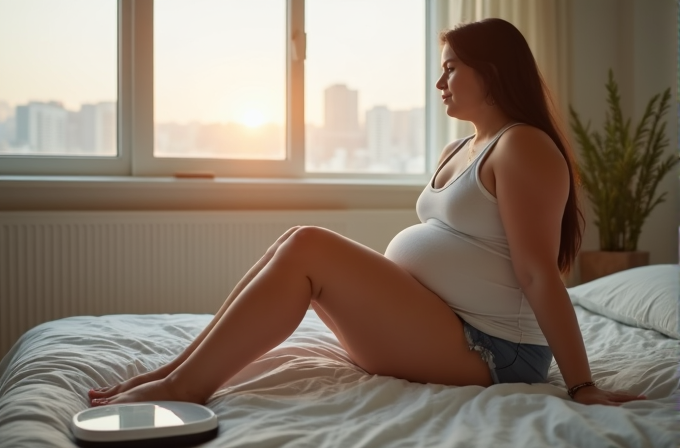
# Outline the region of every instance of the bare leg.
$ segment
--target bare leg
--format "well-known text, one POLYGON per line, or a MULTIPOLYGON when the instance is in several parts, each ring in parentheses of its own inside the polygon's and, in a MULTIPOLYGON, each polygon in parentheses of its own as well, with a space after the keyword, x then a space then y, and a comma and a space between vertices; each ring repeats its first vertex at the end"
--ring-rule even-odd
POLYGON ((304 227, 293 234, 276 252, 271 260, 242 291, 218 321, 210 333, 184 362, 165 378, 145 384, 113 397, 109 403, 155 400, 177 400, 204 403, 227 380, 251 362, 286 339, 299 325, 310 303, 323 310, 324 316, 353 360, 368 372, 399 377, 415 382, 460 385, 476 384, 486 386, 491 384, 489 369, 478 355, 468 349, 460 320, 440 298, 417 282, 413 277, 380 254, 332 232, 314 227, 304 227))
POLYGON ((119 384, 102 388, 89 390, 89 399, 104 399, 119 394, 142 384, 164 378, 171 373, 185 361, 201 343, 210 332, 236 298, 241 292, 264 267, 272 258, 281 244, 287 240, 300 227, 296 226, 286 231, 266 252, 261 258, 246 274, 237 284, 209 324, 196 338, 175 360, 156 370, 138 375, 119 384))

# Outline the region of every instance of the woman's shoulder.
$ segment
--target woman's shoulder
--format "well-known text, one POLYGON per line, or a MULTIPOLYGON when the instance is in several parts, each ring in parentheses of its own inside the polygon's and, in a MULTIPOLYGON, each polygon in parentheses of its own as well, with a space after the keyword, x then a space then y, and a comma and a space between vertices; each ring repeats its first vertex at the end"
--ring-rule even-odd
POLYGON ((545 131, 531 125, 521 124, 508 129, 498 140, 497 147, 492 154, 496 161, 494 165, 500 168, 520 165, 530 169, 556 170, 561 171, 566 168, 566 160, 555 142, 545 131))
POLYGON ((555 145, 551 137, 544 131, 534 126, 523 123, 515 123, 514 125, 505 131, 498 141, 503 140, 515 143, 549 144, 555 145))
POLYGON ((501 151, 496 150, 499 156, 527 158, 534 160, 538 159, 542 160, 559 157, 560 159, 564 159, 564 157, 556 144, 550 136, 544 131, 536 127, 521 123, 504 132, 498 141, 497 145, 501 151))

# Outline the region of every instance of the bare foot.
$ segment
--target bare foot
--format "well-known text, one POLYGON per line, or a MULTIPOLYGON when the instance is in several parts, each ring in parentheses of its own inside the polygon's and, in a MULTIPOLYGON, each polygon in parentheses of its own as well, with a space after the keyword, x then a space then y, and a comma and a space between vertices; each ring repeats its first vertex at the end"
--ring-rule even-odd
POLYGON ((88 393, 90 400, 109 398, 132 389, 140 385, 163 378, 163 374, 157 370, 151 372, 147 372, 136 376, 116 385, 103 387, 95 389, 91 389, 88 393))
POLYGON ((152 401, 181 401, 202 404, 206 401, 198 397, 195 397, 184 394, 172 387, 166 379, 162 379, 145 383, 131 389, 108 398, 97 398, 90 400, 93 407, 113 404, 152 401))

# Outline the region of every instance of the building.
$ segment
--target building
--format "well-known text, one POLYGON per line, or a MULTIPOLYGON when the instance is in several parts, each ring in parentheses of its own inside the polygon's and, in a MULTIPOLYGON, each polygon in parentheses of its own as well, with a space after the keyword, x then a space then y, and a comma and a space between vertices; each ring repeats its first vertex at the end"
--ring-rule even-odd
POLYGON ((90 154, 105 155, 116 155, 117 151, 116 124, 116 102, 102 102, 95 104, 83 104, 78 112, 67 111, 60 102, 51 102, 30 102, 26 105, 16 106, 14 141, 12 146, 17 150, 37 154, 55 154, 86 155, 90 154))
POLYGON ((64 153, 66 149, 67 127, 68 114, 61 103, 57 102, 44 103, 40 102, 31 102, 27 105, 17 106, 16 111, 16 127, 15 146, 37 153, 49 153, 53 154, 64 153))
POLYGON ((388 172, 401 172, 418 173, 425 172, 425 119, 424 108, 418 108, 394 111, 384 106, 376 106, 366 112, 366 133, 367 149, 372 166, 371 171, 388 172))
POLYGON ((13 109, 6 101, 0 101, 0 153, 6 153, 10 151, 10 145, 14 138, 14 129, 15 121, 13 113, 13 109))
MULTIPOLYGON (((385 167, 390 164, 390 160, 393 156, 393 113, 385 106, 376 106, 366 112, 366 134, 367 148, 372 165, 379 167, 385 167)), ((386 170, 382 168, 380 171, 386 170)))
POLYGON ((340 83, 329 87, 324 92, 324 122, 322 134, 317 141, 318 148, 310 148, 313 152, 313 157, 322 163, 333 158, 338 151, 343 154, 344 160, 352 160, 353 153, 363 145, 363 136, 359 125, 358 114, 358 91, 350 89, 340 83))
POLYGON ((116 134, 116 102, 100 102, 95 104, 83 104, 79 112, 79 148, 82 153, 95 153, 101 155, 115 155, 117 152, 116 145, 117 141, 116 134))
POLYGON ((345 85, 339 84, 328 87, 324 92, 324 127, 327 132, 347 133, 358 132, 359 128, 358 115, 358 91, 349 89, 345 85))

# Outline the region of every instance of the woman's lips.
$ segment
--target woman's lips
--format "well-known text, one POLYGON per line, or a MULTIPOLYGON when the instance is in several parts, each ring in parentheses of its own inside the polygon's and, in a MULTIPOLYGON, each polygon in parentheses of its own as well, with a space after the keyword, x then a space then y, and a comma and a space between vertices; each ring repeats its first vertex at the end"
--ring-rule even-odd
POLYGON ((442 95, 442 101, 445 102, 453 96, 451 95, 442 95))

